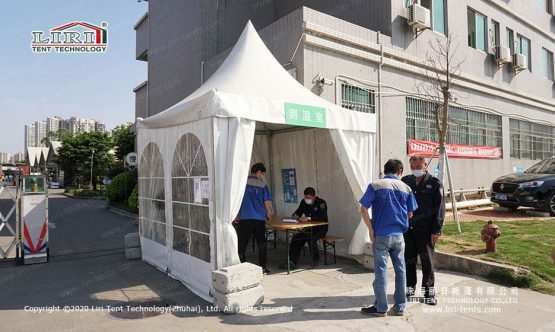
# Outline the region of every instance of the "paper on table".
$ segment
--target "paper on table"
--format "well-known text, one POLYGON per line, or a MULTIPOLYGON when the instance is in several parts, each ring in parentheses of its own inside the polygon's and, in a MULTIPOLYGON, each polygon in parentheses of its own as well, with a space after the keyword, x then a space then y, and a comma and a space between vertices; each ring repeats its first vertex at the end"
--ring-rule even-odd
POLYGON ((282 219, 282 222, 285 223, 298 223, 298 220, 296 219, 291 219, 286 218, 282 219))

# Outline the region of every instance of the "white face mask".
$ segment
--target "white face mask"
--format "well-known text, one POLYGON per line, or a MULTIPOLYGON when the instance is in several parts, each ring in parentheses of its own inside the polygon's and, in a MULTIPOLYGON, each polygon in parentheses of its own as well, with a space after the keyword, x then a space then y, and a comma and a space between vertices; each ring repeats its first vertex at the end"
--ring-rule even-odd
POLYGON ((426 174, 425 170, 411 170, 412 175, 414 175, 416 177, 420 177, 426 174))
POLYGON ((312 204, 312 200, 310 199, 304 199, 305 203, 308 205, 312 204))

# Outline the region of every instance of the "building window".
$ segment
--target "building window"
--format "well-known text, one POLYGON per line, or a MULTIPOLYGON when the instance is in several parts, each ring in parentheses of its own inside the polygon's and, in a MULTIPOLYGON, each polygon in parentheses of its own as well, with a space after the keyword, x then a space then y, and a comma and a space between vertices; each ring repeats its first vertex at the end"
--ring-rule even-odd
MULTIPOLYGON (((461 107, 451 106, 450 109, 449 126, 447 138, 447 143, 468 145, 502 147, 502 131, 501 116, 477 111, 461 107)), ((406 129, 407 139, 416 139, 437 142, 438 138, 437 131, 435 127, 434 106, 433 102, 411 97, 406 97, 406 129)))
POLYGON ((486 27, 487 25, 485 16, 469 8, 468 8, 467 12, 468 34, 468 46, 484 51, 486 51, 486 27))
POLYGON ((544 8, 547 13, 551 14, 552 12, 552 0, 539 0, 541 7, 544 8))
POLYGON ((421 0, 420 2, 422 6, 430 10, 431 15, 431 19, 432 29, 437 32, 446 35, 446 21, 445 0, 421 0))
POLYGON ((416 1, 412 0, 403 0, 403 4, 405 8, 407 8, 412 5, 414 5, 412 4, 416 1))
POLYGON ((545 77, 551 80, 554 80, 554 60, 553 53, 544 48, 542 48, 542 72, 545 77))
POLYGON ((506 30, 507 34, 506 45, 510 50, 510 54, 513 55, 515 54, 514 31, 508 28, 506 30))
POLYGON ((366 89, 351 85, 343 83, 341 86, 342 90, 341 99, 341 107, 349 109, 356 111, 368 113, 375 113, 375 95, 374 90, 366 89))
POLYGON ((491 31, 492 49, 495 49, 495 47, 500 46, 500 27, 499 22, 496 21, 492 19, 491 22, 492 26, 491 31))
POLYGON ((531 58, 531 49, 530 40, 523 36, 518 34, 517 37, 517 52, 522 54, 526 56, 528 70, 531 71, 531 67, 532 63, 531 58))
POLYGON ((550 126, 542 125, 525 121, 510 119, 510 154, 512 158, 539 160, 548 158, 553 156, 555 148, 555 128, 550 126))

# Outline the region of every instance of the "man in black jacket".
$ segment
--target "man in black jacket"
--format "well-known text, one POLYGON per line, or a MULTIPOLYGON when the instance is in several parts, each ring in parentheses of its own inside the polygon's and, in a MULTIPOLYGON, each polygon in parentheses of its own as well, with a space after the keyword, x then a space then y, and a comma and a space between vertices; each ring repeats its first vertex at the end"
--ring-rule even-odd
POLYGON ((409 160, 412 174, 402 178, 402 181, 411 187, 416 198, 418 207, 413 216, 409 221, 409 230, 404 234, 407 289, 407 298, 414 295, 417 282, 416 268, 417 256, 420 256, 423 275, 422 286, 426 303, 432 305, 436 304, 434 285, 433 256, 435 243, 440 237, 445 214, 444 196, 442 183, 438 179, 427 172, 427 165, 423 156, 413 156, 409 160))
MULTIPOLYGON (((326 201, 316 196, 315 188, 307 187, 304 191, 304 200, 302 200, 298 208, 293 214, 293 218, 298 218, 299 222, 322 221, 327 222, 327 205, 326 201)), ((289 264, 291 268, 295 268, 297 264, 302 249, 306 242, 309 242, 310 249, 312 253, 312 259, 316 265, 318 262, 319 256, 317 244, 317 241, 325 236, 328 230, 328 225, 323 225, 321 226, 312 227, 312 243, 310 243, 310 237, 306 230, 302 233, 295 234, 291 239, 289 264)), ((287 267, 287 263, 280 265, 280 268, 286 269, 287 267)))

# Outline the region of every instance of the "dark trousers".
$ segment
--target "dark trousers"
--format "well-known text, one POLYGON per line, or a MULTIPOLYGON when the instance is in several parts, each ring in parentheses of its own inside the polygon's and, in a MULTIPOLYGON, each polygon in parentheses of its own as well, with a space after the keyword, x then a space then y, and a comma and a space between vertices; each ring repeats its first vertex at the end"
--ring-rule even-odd
POLYGON ((420 256, 423 274, 422 287, 424 288, 425 296, 435 295, 434 288, 434 275, 433 260, 434 246, 431 242, 431 234, 427 232, 423 232, 410 229, 404 234, 405 246, 405 252, 406 274, 407 287, 415 288, 417 283, 417 274, 416 272, 417 256, 420 256))
POLYGON ((238 252, 241 263, 246 261, 246 251, 251 235, 254 235, 258 248, 259 256, 259 264, 262 268, 266 268, 267 260, 267 247, 266 234, 265 221, 253 220, 242 220, 236 225, 236 229, 238 237, 238 252))
MULTIPOLYGON (((310 229, 305 229, 303 233, 298 233, 293 236, 291 240, 290 251, 290 260, 296 264, 298 263, 299 257, 302 249, 306 242, 310 242, 310 229)), ((317 245, 317 241, 326 235, 328 230, 328 225, 324 225, 322 226, 317 226, 312 228, 312 243, 309 243, 309 246, 312 253, 312 259, 317 261, 319 254, 317 245)))

